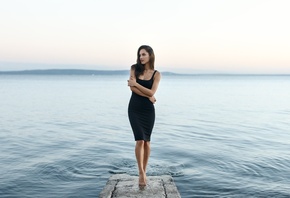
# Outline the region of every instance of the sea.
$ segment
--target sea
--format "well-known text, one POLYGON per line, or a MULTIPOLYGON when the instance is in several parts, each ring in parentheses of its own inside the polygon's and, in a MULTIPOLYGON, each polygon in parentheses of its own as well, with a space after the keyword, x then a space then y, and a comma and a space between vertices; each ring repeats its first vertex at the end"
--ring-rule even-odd
MULTIPOLYGON (((285 198, 290 196, 290 75, 163 75, 155 96, 157 100, 155 104, 156 117, 154 129, 151 138, 151 154, 148 166, 147 176, 171 175, 182 198, 203 197, 270 197, 285 198)), ((118 174, 137 175, 138 171, 134 151, 135 143, 133 134, 129 123, 127 110, 131 92, 127 84, 128 75, 0 75, 0 198, 22 197, 48 197, 98 197, 111 175, 118 174)))

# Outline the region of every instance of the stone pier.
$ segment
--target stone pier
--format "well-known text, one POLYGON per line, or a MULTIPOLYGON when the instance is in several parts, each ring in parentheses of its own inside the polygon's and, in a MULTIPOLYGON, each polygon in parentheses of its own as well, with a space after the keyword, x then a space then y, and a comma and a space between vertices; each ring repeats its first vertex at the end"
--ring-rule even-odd
POLYGON ((139 187, 138 182, 138 176, 132 176, 125 174, 118 174, 116 175, 112 175, 109 179, 106 185, 100 193, 99 198, 156 198, 180 198, 180 195, 173 181, 172 177, 167 175, 159 176, 147 176, 147 186, 143 187, 139 187))

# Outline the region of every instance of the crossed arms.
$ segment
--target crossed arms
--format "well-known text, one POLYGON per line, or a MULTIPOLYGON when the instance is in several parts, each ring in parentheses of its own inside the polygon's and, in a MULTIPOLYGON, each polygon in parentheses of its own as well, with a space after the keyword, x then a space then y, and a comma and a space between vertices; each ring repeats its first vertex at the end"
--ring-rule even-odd
POLYGON ((154 95, 157 90, 160 80, 161 76, 159 72, 157 71, 154 77, 154 79, 153 84, 151 89, 144 87, 138 83, 137 84, 134 72, 134 69, 131 69, 130 72, 130 78, 128 81, 128 86, 130 86, 131 91, 132 91, 137 94, 141 96, 149 98, 149 100, 153 103, 155 103, 156 99, 155 99, 154 95))

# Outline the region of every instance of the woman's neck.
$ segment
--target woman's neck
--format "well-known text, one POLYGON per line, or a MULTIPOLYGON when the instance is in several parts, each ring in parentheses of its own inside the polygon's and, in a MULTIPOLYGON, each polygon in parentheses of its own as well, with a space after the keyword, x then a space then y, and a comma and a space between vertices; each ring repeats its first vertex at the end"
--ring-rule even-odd
POLYGON ((150 66, 147 62, 144 67, 144 70, 150 70, 150 66))

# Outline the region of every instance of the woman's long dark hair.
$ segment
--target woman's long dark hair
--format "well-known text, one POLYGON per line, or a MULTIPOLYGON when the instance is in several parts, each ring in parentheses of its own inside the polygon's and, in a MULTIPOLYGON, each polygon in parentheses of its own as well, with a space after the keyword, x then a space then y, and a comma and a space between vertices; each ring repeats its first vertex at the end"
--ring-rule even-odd
POLYGON ((142 74, 144 73, 145 65, 143 64, 141 64, 140 57, 140 52, 143 48, 146 52, 148 52, 150 58, 149 59, 150 69, 153 69, 154 71, 154 67, 155 57, 153 49, 149 46, 147 45, 143 45, 141 46, 140 46, 137 52, 137 63, 134 65, 133 66, 135 69, 135 77, 137 78, 142 74))

